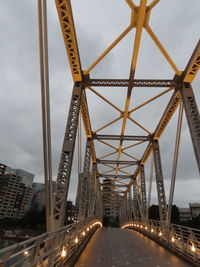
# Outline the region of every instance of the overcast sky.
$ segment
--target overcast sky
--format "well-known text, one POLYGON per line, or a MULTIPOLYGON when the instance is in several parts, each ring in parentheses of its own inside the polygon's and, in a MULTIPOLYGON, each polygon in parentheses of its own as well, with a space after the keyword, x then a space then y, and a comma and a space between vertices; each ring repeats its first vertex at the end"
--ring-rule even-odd
MULTIPOLYGON (((31 0, 1 0, 0 17, 0 31, 1 35, 0 56, 1 60, 0 71, 1 96, 0 101, 0 162, 16 168, 22 168, 35 174, 35 181, 43 182, 43 166, 41 120, 40 91, 39 60, 37 24, 37 0, 31 0)), ((129 24, 131 12, 124 0, 73 0, 72 3, 82 66, 86 70, 90 65, 129 24)), ((151 13, 150 25, 180 70, 184 69, 199 38, 200 20, 199 16, 200 0, 182 0, 161 0, 151 13)), ((53 163, 53 175, 55 180, 57 171, 71 94, 73 84, 56 11, 54 1, 48 0, 48 9, 49 49, 51 104, 53 163)), ((185 207, 189 201, 200 201, 199 189, 200 181, 187 124, 184 118, 181 142, 180 157, 175 198, 174 202, 185 207)), ((128 78, 135 31, 134 29, 119 44, 91 73, 91 78, 128 78)), ((173 78, 174 74, 172 70, 150 38, 144 30, 142 36, 141 44, 135 78, 173 78)), ((166 183, 166 191, 168 191, 171 174, 177 115, 176 113, 160 141, 164 175, 166 183)), ((133 117, 150 131, 154 130, 172 93, 172 91, 155 102, 134 113, 133 117)), ((94 130, 118 116, 118 113, 87 89, 87 94, 93 129, 94 130)), ((95 88, 100 93, 109 99, 120 108, 124 108, 126 93, 126 88, 95 88)), ((130 107, 134 107, 162 90, 159 88, 134 88, 130 107)), ((76 191, 77 169, 76 162, 73 166, 70 196, 73 200, 76 191)), ((126 134, 146 134, 128 121, 126 134)), ((200 92, 199 88, 200 74, 193 83, 194 92, 199 106, 200 104, 200 92)), ((109 128, 105 129, 104 133, 111 133, 120 134, 121 120, 109 128)), ((97 155, 100 156, 111 151, 106 147, 97 144, 97 155)), ((139 148, 128 152, 140 158, 143 150, 139 148)), ((148 179, 149 171, 149 164, 147 163, 146 171, 148 179)), ((152 197, 155 201, 155 186, 152 197)))

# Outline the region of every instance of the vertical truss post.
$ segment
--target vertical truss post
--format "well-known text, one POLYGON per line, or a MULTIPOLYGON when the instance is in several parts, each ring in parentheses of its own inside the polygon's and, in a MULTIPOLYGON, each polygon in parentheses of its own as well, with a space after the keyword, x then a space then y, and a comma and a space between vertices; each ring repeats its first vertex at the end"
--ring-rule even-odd
POLYGON ((131 222, 132 219, 132 199, 131 192, 131 188, 129 188, 128 195, 128 217, 131 222))
POLYGON ((78 176, 78 184, 77 189, 76 200, 75 205, 77 210, 79 210, 80 195, 81 193, 81 178, 82 180, 81 175, 82 177, 83 173, 79 173, 78 176))
POLYGON ((68 193, 70 178, 73 158, 75 143, 77 129, 78 125, 78 121, 80 110, 81 100, 82 86, 82 82, 75 82, 72 94, 69 113, 66 127, 64 139, 61 156, 57 179, 57 183, 54 201, 54 228, 58 228, 64 225, 64 221, 66 209, 66 204, 68 193))
POLYGON ((139 218, 139 208, 138 197, 137 186, 137 182, 135 178, 133 181, 133 210, 134 220, 138 220, 139 218))
POLYGON ((153 143, 153 149, 155 164, 155 174, 157 187, 158 201, 159 207, 159 211, 160 219, 161 223, 164 223, 166 221, 167 213, 167 209, 165 193, 164 183, 162 167, 161 161, 160 150, 158 140, 154 140, 153 143))
POLYGON ((183 82, 182 87, 180 90, 183 101, 184 109, 185 111, 188 124, 193 145, 194 150, 199 171, 200 173, 200 117, 199 112, 195 98, 192 87, 190 83, 184 83, 183 82))
POLYGON ((91 139, 87 139, 86 144, 85 152, 84 167, 83 174, 81 177, 81 185, 79 207, 78 217, 79 221, 84 219, 87 218, 88 215, 89 193, 90 188, 89 184, 90 178, 90 172, 91 154, 91 139))
POLYGON ((97 163, 95 162, 93 162, 92 167, 92 174, 90 176, 90 186, 89 203, 89 207, 88 214, 89 216, 93 216, 94 214, 95 197, 96 191, 97 186, 96 185, 97 166, 97 163))
POLYGON ((146 222, 147 218, 147 207, 146 192, 145 174, 144 165, 141 165, 140 167, 141 183, 141 196, 140 194, 141 200, 141 210, 142 214, 141 218, 146 222))
POLYGON ((96 190, 95 205, 95 216, 96 216, 101 219, 103 218, 103 200, 102 195, 101 188, 99 180, 98 179, 96 190))

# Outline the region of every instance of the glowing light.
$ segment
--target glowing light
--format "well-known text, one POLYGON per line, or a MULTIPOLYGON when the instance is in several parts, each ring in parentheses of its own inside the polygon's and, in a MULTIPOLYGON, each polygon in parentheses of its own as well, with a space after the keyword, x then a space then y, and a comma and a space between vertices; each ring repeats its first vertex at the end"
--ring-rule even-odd
POLYGON ((89 231, 89 227, 87 227, 87 231, 89 231))
POLYGON ((192 244, 191 249, 194 253, 196 250, 196 249, 193 243, 192 244))
POLYGON ((85 232, 83 230, 82 235, 85 236, 85 232))
POLYGON ((61 257, 65 258, 67 254, 66 247, 65 249, 64 245, 61 253, 61 257))
POLYGON ((162 236, 162 232, 159 232, 159 236, 162 236))
POLYGON ((25 251, 24 254, 25 255, 27 256, 29 253, 28 251, 25 251))
POLYGON ((154 231, 152 228, 151 230, 152 234, 154 231))
POLYGON ((148 229, 146 225, 145 230, 147 230, 148 229))
POLYGON ((174 242, 175 242, 175 239, 172 235, 171 241, 174 242))
POLYGON ((76 236, 75 241, 76 245, 78 242, 78 238, 76 236))
POLYGON ((140 227, 141 228, 143 228, 142 224, 140 227))

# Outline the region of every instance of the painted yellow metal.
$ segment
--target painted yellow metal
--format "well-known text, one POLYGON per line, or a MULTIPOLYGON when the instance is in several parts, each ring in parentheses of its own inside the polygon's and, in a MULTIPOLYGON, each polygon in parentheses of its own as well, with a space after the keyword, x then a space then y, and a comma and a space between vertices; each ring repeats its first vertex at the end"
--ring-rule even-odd
POLYGON ((72 11, 71 4, 70 0, 55 0, 56 5, 63 36, 64 41, 71 69, 72 75, 74 81, 82 81, 81 66, 78 48, 76 35, 73 17, 72 11))
POLYGON ((89 66, 87 70, 83 71, 83 72, 85 75, 90 73, 90 72, 104 57, 119 43, 130 31, 133 27, 133 25, 129 25, 114 41, 98 58, 89 66))
POLYGON ((171 88, 167 89, 153 97, 146 101, 134 108, 129 111, 129 114, 141 108, 146 105, 155 100, 161 96, 165 94, 174 89, 175 88, 171 88))
POLYGON ((128 119, 131 121, 143 130, 149 134, 152 135, 152 133, 139 123, 133 119, 129 116, 128 115, 128 119))
POLYGON ((100 131, 111 125, 121 119, 121 114, 120 116, 108 123, 104 125, 96 130, 93 131, 94 134, 95 132, 95 134, 100 131))
POLYGON ((185 71, 183 73, 183 81, 186 82, 191 83, 193 81, 197 74, 200 69, 200 40, 199 40, 194 51, 193 55, 192 55, 190 60, 187 65, 185 71))
POLYGON ((177 67, 165 49, 155 34, 152 30, 150 26, 148 24, 145 28, 148 33, 159 49, 170 65, 175 72, 176 74, 180 75, 181 73, 181 72, 177 67))
MULTIPOLYGON (((149 25, 149 21, 152 9, 161 1, 159 0, 152 0, 148 6, 147 0, 140 0, 140 3, 138 7, 132 0, 124 0, 131 10, 130 24, 108 47, 86 70, 82 72, 76 36, 70 0, 55 0, 63 36, 70 65, 73 79, 75 81, 83 81, 82 74, 84 72, 84 79, 89 76, 90 72, 110 53, 113 48, 117 46, 122 39, 132 30, 136 28, 129 78, 129 84, 124 107, 122 110, 111 101, 113 100, 109 100, 92 87, 88 87, 89 90, 108 104, 115 110, 120 113, 118 117, 97 129, 93 130, 91 124, 87 102, 87 98, 85 90, 83 90, 82 98, 81 111, 86 137, 92 139, 94 134, 105 129, 121 119, 122 119, 121 131, 121 140, 119 140, 119 145, 115 146, 111 143, 106 142, 102 140, 97 141, 115 150, 114 151, 100 156, 97 159, 104 159, 112 156, 119 161, 123 154, 124 155, 144 165, 152 151, 152 144, 150 140, 141 158, 139 160, 131 153, 124 152, 134 147, 144 143, 144 141, 136 143, 132 143, 128 146, 123 147, 123 138, 125 134, 127 123, 127 119, 131 121, 147 133, 153 139, 160 139, 169 122, 180 103, 181 99, 179 88, 169 88, 163 91, 132 109, 129 111, 130 102, 133 86, 133 82, 137 65, 138 57, 143 29, 145 29, 166 60, 173 70, 176 75, 176 81, 192 82, 200 68, 200 41, 199 41, 191 58, 186 68, 183 72, 179 70, 158 38, 149 25), (147 129, 130 116, 130 114, 139 109, 141 109, 148 104, 165 94, 174 90, 175 90, 156 128, 153 133, 147 129)), ((127 178, 122 178, 118 177, 119 171, 130 176, 130 173, 125 169, 130 167, 132 165, 121 166, 117 163, 114 167, 108 164, 102 164, 108 168, 102 174, 115 173, 115 183, 120 183, 120 180, 127 180, 127 178)), ((92 160, 96 162, 96 155, 93 141, 92 156, 92 160)), ((137 177, 139 176, 140 170, 139 165, 132 176, 137 177)), ((130 180, 128 184, 130 188, 134 180, 130 180)), ((117 192, 127 193, 129 189, 126 190, 117 192)))
POLYGON ((122 111, 121 109, 120 109, 106 98, 99 93, 91 87, 90 86, 86 87, 100 98, 102 99, 111 106, 115 109, 120 112, 121 115, 122 111))

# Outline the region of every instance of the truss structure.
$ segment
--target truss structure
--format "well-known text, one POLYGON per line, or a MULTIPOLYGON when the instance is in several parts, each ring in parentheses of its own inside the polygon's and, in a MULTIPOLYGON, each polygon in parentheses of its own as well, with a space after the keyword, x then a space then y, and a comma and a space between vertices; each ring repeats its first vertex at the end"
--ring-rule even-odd
POLYGON ((140 217, 146 220, 147 216, 146 191, 144 166, 150 154, 153 153, 154 157, 157 188, 160 216, 161 221, 166 221, 167 207, 165 195, 164 180, 162 171, 161 156, 159 148, 159 140, 169 123, 180 103, 183 102, 197 162, 200 170, 200 121, 198 108, 196 103, 191 84, 200 68, 200 43, 199 41, 187 65, 184 70, 180 71, 154 32, 149 23, 152 9, 159 3, 159 0, 153 0, 149 5, 146 0, 141 0, 139 6, 136 6, 132 0, 123 0, 131 10, 130 24, 124 30, 87 69, 83 70, 81 64, 78 45, 70 0, 55 0, 61 28, 74 82, 74 89, 66 129, 57 183, 57 189, 54 204, 54 220, 56 227, 62 226, 69 183, 79 114, 81 114, 87 138, 85 162, 84 172, 82 176, 82 184, 79 188, 83 188, 79 201, 80 213, 81 218, 86 216, 86 208, 91 215, 98 203, 94 203, 87 207, 86 201, 95 202, 95 189, 103 183, 103 179, 109 179, 113 181, 115 190, 121 200, 122 205, 127 206, 126 201, 130 207, 134 202, 133 213, 135 217, 140 217), (133 44, 129 76, 127 79, 99 79, 91 78, 91 72, 111 51, 111 50, 135 28, 135 38, 133 44), (163 54, 163 59, 167 62, 174 72, 174 76, 171 80, 161 79, 152 80, 148 79, 135 79, 135 73, 136 71, 141 40, 142 31, 146 31, 158 49, 163 54), (144 107, 155 100, 172 91, 172 95, 154 131, 151 131, 137 121, 134 117, 134 111, 145 108, 144 107), (93 124, 90 118, 88 103, 87 92, 91 92, 115 110, 118 114, 115 118, 97 129, 93 128, 93 124), (132 109, 130 105, 130 99, 135 87, 151 88, 160 87, 160 93, 132 109), (109 91, 109 87, 114 87, 119 90, 123 87, 127 88, 125 104, 123 109, 120 108, 98 91, 98 87, 104 88, 109 91), (126 135, 126 129, 128 121, 140 128, 145 133, 141 136, 135 135, 126 135), (117 135, 113 134, 108 136, 104 131, 115 123, 121 121, 121 133, 117 135), (113 151, 97 157, 96 148, 97 143, 109 148, 113 151), (90 180, 89 161, 92 160, 93 170, 92 188, 87 187, 90 180), (136 157, 130 150, 136 147, 141 147, 141 157, 136 157), (118 141, 119 145, 114 145, 112 141, 118 141), (88 196, 87 192, 91 192, 92 196, 88 196), (104 170, 100 171, 103 165, 104 170), (124 144, 128 141, 129 145, 124 144), (126 160, 122 159, 126 156, 126 160), (132 203, 130 198, 133 198, 132 203))

